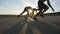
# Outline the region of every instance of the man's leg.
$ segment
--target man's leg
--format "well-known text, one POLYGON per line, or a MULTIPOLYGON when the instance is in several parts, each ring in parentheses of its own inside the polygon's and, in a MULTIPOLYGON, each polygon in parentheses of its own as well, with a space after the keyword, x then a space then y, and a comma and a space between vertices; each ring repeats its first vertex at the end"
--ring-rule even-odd
POLYGON ((47 5, 43 4, 44 5, 40 8, 42 8, 41 11, 40 17, 41 15, 44 19, 44 17, 43 13, 47 11, 49 8, 47 5), (43 11, 43 9, 44 9, 44 10, 43 11))
POLYGON ((41 17, 42 15, 39 14, 41 13, 43 9, 42 8, 38 8, 39 12, 34 16, 34 19, 37 20, 36 16, 40 15, 41 17))
POLYGON ((44 4, 44 5, 43 9, 44 7, 43 13, 47 11, 49 8, 48 6, 44 4))
POLYGON ((39 10, 39 13, 38 14, 42 17, 44 18, 42 10, 43 10, 42 6, 39 10))

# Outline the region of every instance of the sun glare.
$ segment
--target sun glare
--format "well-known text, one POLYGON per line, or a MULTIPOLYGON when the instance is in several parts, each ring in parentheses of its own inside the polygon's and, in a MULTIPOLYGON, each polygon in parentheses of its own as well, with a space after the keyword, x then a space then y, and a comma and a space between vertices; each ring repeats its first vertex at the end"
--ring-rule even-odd
POLYGON ((28 9, 29 13, 30 14, 31 14, 33 10, 32 9, 28 9))

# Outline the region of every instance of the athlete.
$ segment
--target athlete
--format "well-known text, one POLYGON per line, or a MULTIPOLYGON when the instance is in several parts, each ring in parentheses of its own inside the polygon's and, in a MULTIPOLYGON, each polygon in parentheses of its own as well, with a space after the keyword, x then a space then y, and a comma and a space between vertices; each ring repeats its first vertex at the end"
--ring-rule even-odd
POLYGON ((52 9, 52 11, 54 11, 54 9, 52 8, 52 6, 51 7, 50 0, 40 0, 38 1, 38 10, 40 11, 35 15, 34 19, 36 19, 36 16, 38 16, 39 15, 43 17, 45 17, 43 15, 44 12, 46 12, 49 9, 49 7, 52 9), (45 1, 47 1, 48 6, 46 4, 44 4, 45 1), (50 6, 48 7, 48 6, 50 6))
POLYGON ((27 15, 25 16, 32 18, 34 15, 34 11, 38 11, 37 10, 36 8, 33 8, 29 6, 28 6, 24 8, 23 12, 19 15, 18 14, 18 19, 20 15, 21 16, 24 12, 27 12, 27 15))

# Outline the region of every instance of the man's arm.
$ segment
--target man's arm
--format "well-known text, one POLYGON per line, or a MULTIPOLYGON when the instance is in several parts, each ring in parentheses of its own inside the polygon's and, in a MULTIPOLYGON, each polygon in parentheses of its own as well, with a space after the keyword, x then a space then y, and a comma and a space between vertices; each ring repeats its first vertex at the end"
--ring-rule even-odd
POLYGON ((18 19, 19 17, 20 16, 26 11, 24 10, 19 16, 18 14, 18 19))
POLYGON ((49 0, 47 0, 47 3, 52 10, 53 12, 54 10, 51 5, 49 0))

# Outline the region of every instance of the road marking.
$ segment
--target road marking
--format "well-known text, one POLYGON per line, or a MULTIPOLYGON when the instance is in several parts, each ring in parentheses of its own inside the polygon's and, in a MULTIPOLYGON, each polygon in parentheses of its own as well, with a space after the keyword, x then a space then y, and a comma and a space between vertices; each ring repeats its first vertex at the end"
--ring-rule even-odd
POLYGON ((41 34, 41 32, 35 27, 33 30, 33 34, 41 34))
POLYGON ((23 27, 21 32, 19 33, 21 34, 25 34, 27 29, 27 22, 23 27))

